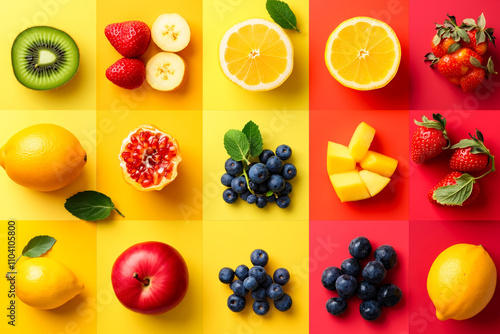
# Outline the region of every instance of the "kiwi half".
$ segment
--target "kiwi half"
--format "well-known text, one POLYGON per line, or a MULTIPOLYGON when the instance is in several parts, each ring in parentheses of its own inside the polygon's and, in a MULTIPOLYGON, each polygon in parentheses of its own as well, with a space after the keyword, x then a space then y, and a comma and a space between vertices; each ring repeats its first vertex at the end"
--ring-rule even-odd
POLYGON ((36 26, 27 29, 20 33, 15 40, 12 47, 12 64, 14 73, 18 81, 23 85, 31 89, 38 90, 47 90, 56 88, 68 82, 77 72, 79 65, 79 50, 75 42, 68 34, 56 28, 45 26, 36 26))

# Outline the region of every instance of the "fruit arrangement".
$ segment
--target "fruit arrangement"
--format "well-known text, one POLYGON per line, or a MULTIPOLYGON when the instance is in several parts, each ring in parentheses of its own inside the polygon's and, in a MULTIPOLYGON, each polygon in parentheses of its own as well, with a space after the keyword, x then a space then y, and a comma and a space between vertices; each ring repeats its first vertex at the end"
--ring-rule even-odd
POLYGON ((221 176, 221 183, 228 188, 223 191, 223 200, 229 204, 235 203, 239 197, 249 204, 253 204, 262 209, 269 203, 276 203, 278 207, 285 209, 290 205, 290 194, 293 188, 290 182, 297 174, 297 170, 294 164, 287 162, 292 156, 292 149, 287 145, 280 145, 274 152, 268 149, 263 149, 263 140, 258 126, 250 120, 241 131, 235 130, 229 130, 224 137, 224 144, 227 152, 230 156, 225 163, 226 173, 221 176), (259 161, 251 161, 258 157, 259 161))
POLYGON ((180 51, 186 47, 190 40, 190 29, 186 20, 180 15, 176 13, 167 13, 159 16, 154 23, 151 31, 146 23, 139 21, 132 21, 110 24, 105 28, 105 35, 113 47, 124 57, 113 64, 106 71, 106 77, 117 86, 127 89, 134 89, 140 87, 145 78, 152 88, 161 91, 172 91, 179 87, 184 81, 186 66, 185 62, 181 57, 174 53, 180 51), (159 52, 148 61, 146 65, 139 57, 145 53, 149 45, 151 38, 158 47, 167 52, 159 52))
POLYGON ((494 157, 488 148, 485 146, 483 134, 477 129, 475 135, 469 134, 470 138, 462 140, 452 146, 446 128, 446 118, 439 114, 433 114, 433 119, 429 120, 426 116, 422 116, 422 122, 415 120, 414 121, 417 126, 413 134, 411 144, 411 158, 413 162, 420 164, 439 155, 449 149, 454 150, 449 161, 449 165, 452 171, 447 175, 434 187, 428 192, 427 197, 431 203, 441 206, 466 206, 473 202, 480 194, 480 188, 478 180, 495 171, 495 166, 494 157), (479 176, 474 176, 468 173, 483 172, 488 165, 492 165, 490 169, 479 176))
POLYGON ((436 308, 436 317, 440 320, 445 320, 449 319, 460 320, 468 319, 476 315, 483 310, 492 298, 494 294, 497 281, 497 273, 495 264, 490 256, 481 244, 480 246, 465 244, 455 244, 442 251, 434 261, 429 271, 427 281, 427 288, 429 296, 436 308))
POLYGON ((436 35, 433 37, 431 47, 433 51, 425 55, 425 61, 430 63, 431 67, 437 67, 438 71, 453 84, 461 87, 464 92, 472 92, 483 82, 486 77, 492 74, 496 74, 491 56, 486 60, 486 53, 490 42, 495 46, 494 28, 486 28, 486 22, 483 12, 476 22, 475 20, 470 18, 464 19, 459 27, 455 17, 449 15, 443 24, 436 24, 436 35))
POLYGON ((142 125, 130 132, 129 136, 123 140, 119 156, 120 164, 124 180, 135 189, 141 191, 147 191, 160 190, 173 181, 178 176, 178 166, 182 159, 178 143, 176 139, 152 125, 142 125))
POLYGON ((341 202, 356 201, 370 198, 378 194, 390 182, 390 178, 397 168, 398 162, 397 160, 373 151, 368 150, 375 135, 375 129, 362 121, 357 127, 352 137, 348 146, 333 142, 328 142, 327 157, 327 171, 334 189, 341 202), (356 166, 359 163, 360 168, 356 166))
POLYGON ((18 35, 13 44, 11 52, 13 70, 17 80, 26 87, 35 90, 48 90, 60 87, 72 79, 78 70, 80 56, 78 47, 73 39, 65 32, 55 28, 46 26, 35 26, 25 30, 18 35))
POLYGON ((135 312, 152 315, 164 313, 176 307, 183 299, 187 292, 189 281, 189 275, 187 265, 181 254, 173 247, 161 242, 143 242, 131 246, 118 257, 113 265, 111 277, 114 292, 123 306, 135 312))
POLYGON ((363 301, 360 305, 360 314, 365 320, 372 321, 378 319, 382 312, 382 307, 392 307, 396 305, 402 297, 402 291, 398 286, 389 283, 381 284, 386 276, 386 272, 394 267, 397 263, 397 255, 393 247, 389 245, 382 245, 377 248, 374 253, 374 260, 367 263, 362 270, 360 261, 368 258, 372 250, 372 246, 370 242, 366 237, 361 236, 353 239, 349 245, 349 252, 352 257, 347 259, 342 262, 340 268, 332 266, 325 269, 322 274, 321 281, 322 285, 327 289, 331 291, 337 291, 339 296, 330 298, 326 304, 327 311, 332 315, 337 316, 345 312, 347 308, 347 299, 351 298, 356 295, 363 301), (358 282, 357 277, 361 274, 362 280, 358 282))
POLYGON ((288 311, 292 305, 292 300, 290 296, 284 292, 283 287, 290 281, 290 275, 288 269, 280 268, 275 271, 272 277, 266 271, 264 267, 268 264, 269 256, 264 250, 257 249, 251 253, 250 259, 253 267, 249 269, 245 264, 240 265, 234 270, 228 267, 222 268, 219 273, 219 279, 223 284, 228 284, 233 293, 227 300, 227 305, 230 310, 234 312, 240 312, 244 310, 246 305, 246 295, 251 292, 251 296, 254 300, 252 307, 255 313, 262 316, 268 313, 270 309, 268 298, 273 301, 276 309, 283 312, 288 311))
POLYGON ((326 44, 325 55, 325 63, 331 75, 340 83, 349 88, 357 90, 371 90, 385 87, 395 76, 399 67, 401 56, 401 46, 396 34, 391 27, 384 22, 370 17, 354 17, 343 22, 331 33, 326 44))

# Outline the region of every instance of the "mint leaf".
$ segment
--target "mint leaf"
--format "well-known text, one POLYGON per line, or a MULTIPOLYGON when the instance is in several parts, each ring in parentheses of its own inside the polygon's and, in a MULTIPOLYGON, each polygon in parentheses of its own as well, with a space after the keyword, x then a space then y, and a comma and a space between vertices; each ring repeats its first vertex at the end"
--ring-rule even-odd
POLYGON ((463 174, 456 179, 456 184, 447 186, 440 187, 434 191, 433 198, 439 203, 445 205, 450 205, 461 206, 470 196, 472 192, 473 186, 475 182, 475 178, 468 174, 463 174))
POLYGON ((250 144, 248 139, 246 135, 241 131, 232 129, 228 130, 224 136, 224 146, 228 154, 233 160, 237 161, 241 161, 245 160, 250 148, 250 144))
POLYGON ((263 149, 263 141, 261 133, 257 124, 256 125, 253 121, 249 121, 244 127, 242 131, 248 139, 250 145, 249 150, 250 156, 255 157, 260 155, 263 149))
POLYGON ((28 243, 24 248, 21 255, 28 257, 33 258, 41 256, 52 248, 56 241, 54 238, 46 235, 40 235, 42 236, 37 236, 31 239, 28 243))
POLYGON ((284 29, 289 29, 294 30, 300 33, 300 31, 297 27, 297 23, 295 15, 288 5, 284 2, 277 0, 267 0, 266 4, 266 8, 269 14, 274 21, 284 29))
POLYGON ((114 205, 109 197, 97 191, 83 191, 72 196, 67 199, 64 205, 67 210, 73 215, 82 220, 93 221, 104 219, 108 217, 113 210, 114 210, 123 217, 124 216, 114 205))
POLYGON ((269 197, 273 195, 274 193, 274 192, 270 190, 270 192, 269 190, 266 194, 266 197, 269 197))

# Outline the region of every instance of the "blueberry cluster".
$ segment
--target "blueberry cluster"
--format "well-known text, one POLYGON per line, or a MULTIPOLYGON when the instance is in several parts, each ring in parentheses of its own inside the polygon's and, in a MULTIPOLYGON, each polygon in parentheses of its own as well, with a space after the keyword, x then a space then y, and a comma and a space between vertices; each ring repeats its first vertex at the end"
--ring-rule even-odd
POLYGON ((329 313, 336 316, 344 313, 347 308, 347 304, 346 300, 356 295, 363 301, 360 306, 360 313, 363 318, 370 321, 375 320, 380 317, 382 311, 382 307, 391 307, 397 304, 402 297, 402 293, 399 287, 393 284, 380 284, 386 276, 386 271, 394 267, 397 262, 397 255, 393 247, 389 245, 382 245, 377 248, 374 253, 374 261, 369 261, 362 270, 360 260, 367 259, 372 250, 371 242, 365 237, 361 236, 352 240, 349 245, 349 252, 352 257, 347 259, 342 262, 340 268, 331 266, 325 269, 322 274, 321 281, 325 288, 332 291, 337 291, 339 297, 334 297, 329 299, 326 304, 326 308, 329 313), (357 277, 361 274, 362 280, 358 282, 357 277))
POLYGON ((276 150, 276 154, 272 151, 267 149, 263 150, 259 157, 259 162, 250 163, 249 165, 229 158, 225 163, 225 167, 226 173, 221 176, 221 183, 225 186, 230 188, 223 191, 223 198, 225 202, 231 204, 236 202, 240 198, 250 204, 255 204, 260 208, 264 208, 269 203, 275 203, 281 208, 287 208, 290 204, 290 199, 289 195, 292 190, 292 186, 288 181, 292 180, 297 174, 297 169, 292 163, 282 163, 291 157, 292 151, 290 147, 286 145, 280 145, 276 150))
POLYGON ((227 300, 227 305, 230 310, 234 312, 240 312, 246 307, 246 300, 245 296, 250 292, 253 299, 253 310, 258 315, 264 315, 268 313, 270 306, 268 298, 273 301, 276 309, 283 312, 289 310, 292 305, 292 300, 290 296, 284 292, 283 286, 287 284, 290 278, 290 275, 287 269, 280 268, 275 271, 273 277, 266 273, 265 267, 269 259, 268 255, 264 250, 256 249, 251 254, 251 261, 254 266, 250 269, 245 265, 240 265, 234 270, 227 267, 221 269, 219 273, 219 280, 223 283, 228 284, 233 293, 227 300))

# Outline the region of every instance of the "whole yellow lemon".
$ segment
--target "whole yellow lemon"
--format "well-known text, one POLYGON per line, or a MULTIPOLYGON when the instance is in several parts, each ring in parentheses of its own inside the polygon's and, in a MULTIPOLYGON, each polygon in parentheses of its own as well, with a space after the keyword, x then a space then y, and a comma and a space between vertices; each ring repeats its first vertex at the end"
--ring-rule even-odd
POLYGON ((439 320, 453 319, 460 320, 471 318, 483 310, 492 298, 495 290, 497 278, 497 273, 495 265, 492 259, 486 250, 480 245, 478 245, 464 244, 456 244, 444 250, 435 260, 432 265, 428 274, 427 283, 427 288, 429 296, 436 308, 436 315, 439 320))
POLYGON ((72 182, 78 177, 86 163, 87 156, 79 141, 71 132, 60 126, 52 124, 38 124, 26 128, 15 134, 0 150, 0 164, 6 171, 8 176, 15 182, 28 188, 40 191, 53 191, 63 188, 72 182))
POLYGON ((26 260, 17 268, 17 274, 16 293, 20 300, 30 306, 40 309, 53 309, 61 306, 83 291, 84 285, 68 267, 56 260, 44 257, 39 257, 26 260))

